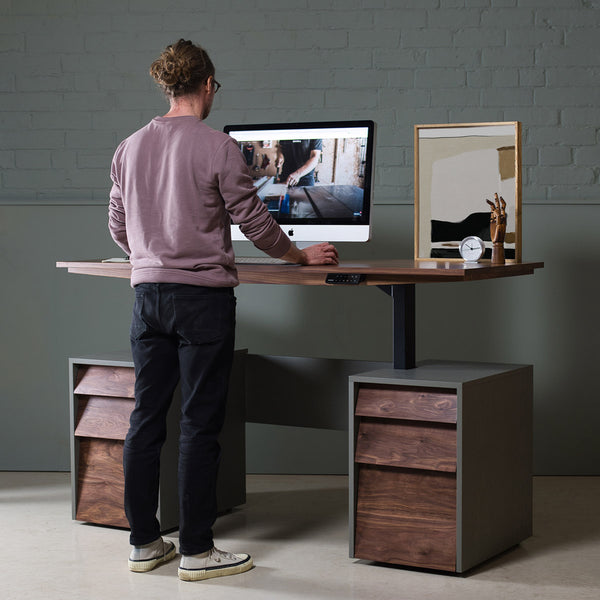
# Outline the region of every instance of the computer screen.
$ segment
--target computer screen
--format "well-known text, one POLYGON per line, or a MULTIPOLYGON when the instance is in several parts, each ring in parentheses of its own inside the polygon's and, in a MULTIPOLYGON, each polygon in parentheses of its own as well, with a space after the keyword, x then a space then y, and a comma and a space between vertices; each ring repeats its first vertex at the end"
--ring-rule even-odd
MULTIPOLYGON (((267 206, 270 213, 293 241, 305 242, 336 241, 360 242, 369 240, 371 211, 375 138, 375 124, 371 121, 338 121, 283 124, 254 124, 228 125, 223 130, 236 140, 252 176, 260 198, 267 206)), ((232 240, 246 240, 236 224, 232 228, 232 240)))

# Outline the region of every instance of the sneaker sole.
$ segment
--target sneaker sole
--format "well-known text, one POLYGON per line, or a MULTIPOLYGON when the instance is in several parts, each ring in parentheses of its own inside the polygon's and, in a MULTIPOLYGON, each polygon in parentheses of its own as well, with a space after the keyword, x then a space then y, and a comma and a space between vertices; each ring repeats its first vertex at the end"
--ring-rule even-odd
POLYGON ((208 569, 183 569, 179 566, 178 573, 179 579, 183 581, 197 581, 212 578, 231 575, 238 574, 248 571, 253 567, 253 561, 251 557, 244 561, 244 562, 225 567, 215 567, 208 569))
POLYGON ((175 545, 171 543, 171 548, 165 555, 152 559, 135 561, 129 560, 128 563, 130 572, 147 572, 152 570, 161 563, 165 563, 173 559, 176 555, 176 550, 175 545))

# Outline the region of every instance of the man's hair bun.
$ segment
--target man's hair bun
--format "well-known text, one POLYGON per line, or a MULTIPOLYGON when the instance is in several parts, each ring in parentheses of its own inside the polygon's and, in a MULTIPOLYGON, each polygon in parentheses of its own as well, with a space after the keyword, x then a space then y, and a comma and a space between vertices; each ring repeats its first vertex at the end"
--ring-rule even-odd
POLYGON ((214 66, 206 51, 199 46, 194 45, 191 41, 181 39, 176 43, 168 46, 152 64, 150 68, 150 74, 169 97, 176 97, 195 92, 210 76, 214 76, 215 71, 214 66))

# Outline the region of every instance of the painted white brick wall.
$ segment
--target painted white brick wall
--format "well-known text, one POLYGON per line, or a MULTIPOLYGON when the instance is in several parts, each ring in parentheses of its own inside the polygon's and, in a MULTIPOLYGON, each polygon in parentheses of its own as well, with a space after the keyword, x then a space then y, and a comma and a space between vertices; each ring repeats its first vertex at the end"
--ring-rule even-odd
POLYGON ((521 120, 524 126, 524 203, 598 203, 600 102, 600 0, 174 0, 168 4, 161 0, 4 0, 0 5, 0 203, 105 203, 109 187, 108 166, 117 142, 166 108, 165 102, 147 74, 148 66, 164 46, 183 36, 205 46, 216 64, 218 80, 224 85, 208 123, 218 129, 228 122, 370 118, 379 123, 375 203, 412 203, 413 125, 417 123, 521 120))

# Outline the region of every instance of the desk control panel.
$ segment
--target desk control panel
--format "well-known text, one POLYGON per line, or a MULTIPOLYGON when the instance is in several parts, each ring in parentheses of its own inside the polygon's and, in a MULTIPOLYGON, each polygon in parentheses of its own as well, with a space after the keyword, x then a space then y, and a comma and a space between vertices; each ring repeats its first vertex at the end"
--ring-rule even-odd
POLYGON ((358 285, 365 279, 365 275, 360 273, 327 273, 325 283, 328 284, 353 285, 358 285))

